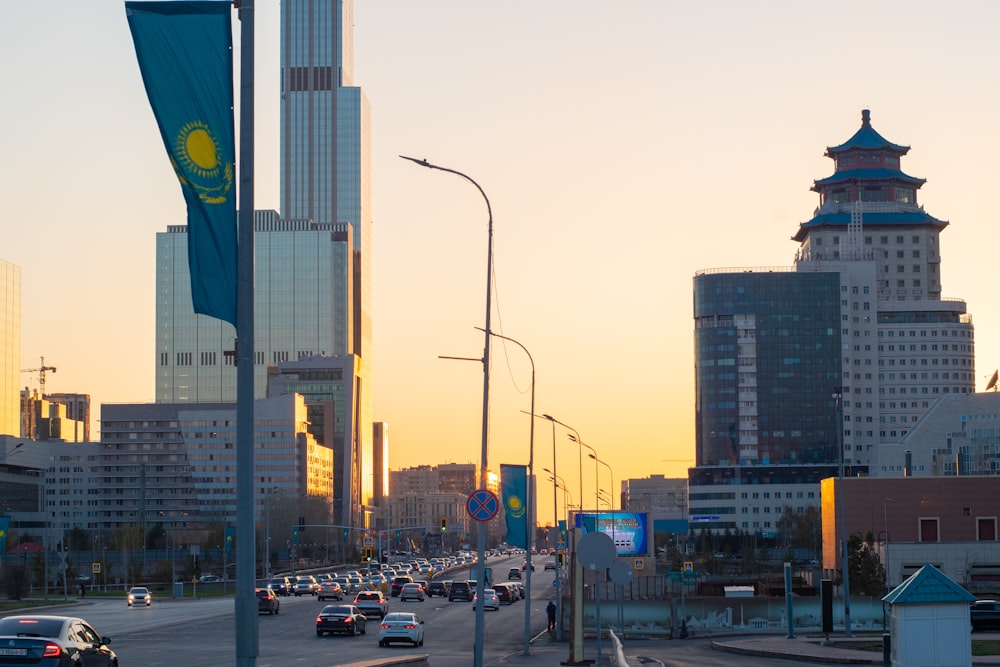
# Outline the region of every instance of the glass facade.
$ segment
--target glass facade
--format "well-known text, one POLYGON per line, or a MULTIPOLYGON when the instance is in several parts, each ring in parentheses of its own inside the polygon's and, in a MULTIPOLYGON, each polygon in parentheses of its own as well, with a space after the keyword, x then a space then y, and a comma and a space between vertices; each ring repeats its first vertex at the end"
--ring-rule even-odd
POLYGON ((17 437, 21 436, 20 419, 20 361, 21 311, 21 268, 0 259, 0 435, 9 435, 17 437))
POLYGON ((838 273, 747 272, 697 274, 694 281, 696 404, 696 466, 800 464, 833 463, 837 461, 837 419, 833 391, 840 383, 840 332, 839 277, 838 273))

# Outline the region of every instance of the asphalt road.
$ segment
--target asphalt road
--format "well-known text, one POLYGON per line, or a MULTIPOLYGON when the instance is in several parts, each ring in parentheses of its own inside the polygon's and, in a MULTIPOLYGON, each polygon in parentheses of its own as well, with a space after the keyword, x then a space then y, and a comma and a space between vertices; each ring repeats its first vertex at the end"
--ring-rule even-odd
MULTIPOLYGON (((373 658, 392 652, 430 653, 434 667, 468 667, 473 649, 475 614, 472 604, 435 597, 421 602, 402 602, 390 597, 390 611, 414 611, 425 621, 425 646, 416 648, 395 645, 382 649, 377 644, 378 618, 369 621, 367 634, 355 637, 341 636, 316 637, 315 616, 324 605, 311 596, 282 596, 279 615, 259 615, 259 667, 322 667, 373 658)), ((150 607, 127 608, 125 601, 89 599, 71 611, 53 611, 86 618, 100 634, 112 637, 112 645, 123 667, 140 664, 149 667, 182 665, 186 667, 236 665, 233 599, 155 599, 150 607)), ((524 606, 528 601, 522 600, 485 614, 484 664, 496 664, 506 656, 522 650, 524 638, 524 606)), ((546 624, 544 608, 554 575, 541 569, 541 560, 537 560, 537 570, 533 576, 532 635, 542 631, 546 624)), ((512 560, 492 563, 495 576, 518 562, 512 560)), ((455 579, 467 577, 467 569, 446 575, 455 579)))

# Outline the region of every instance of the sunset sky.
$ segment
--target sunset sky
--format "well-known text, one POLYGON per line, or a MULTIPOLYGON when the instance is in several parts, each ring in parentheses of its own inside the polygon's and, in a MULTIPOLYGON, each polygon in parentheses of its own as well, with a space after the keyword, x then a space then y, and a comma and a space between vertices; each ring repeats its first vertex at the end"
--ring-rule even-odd
MULTIPOLYGON (((931 215, 952 223, 941 236, 943 296, 965 298, 976 326, 978 390, 1000 364, 1000 318, 994 293, 999 209, 989 199, 998 193, 1000 4, 992 1, 772 2, 569 1, 356 0, 354 77, 372 103, 374 184, 374 415, 391 426, 391 468, 480 461, 482 366, 438 356, 480 357, 485 311, 487 221, 485 203, 473 186, 454 175, 424 169, 397 157, 406 154, 466 173, 483 186, 495 219, 493 329, 522 343, 535 359, 535 409, 573 426, 619 479, 660 474, 681 477, 694 461, 692 276, 705 268, 790 266, 797 246, 790 238, 820 202, 809 187, 835 169, 823 151, 846 140, 860 127, 862 108, 871 109, 873 125, 887 140, 912 147, 902 171, 928 181, 917 197, 931 215)), ((0 127, 0 192, 5 221, 0 258, 22 267, 22 367, 55 366, 47 391, 90 393, 97 421, 100 403, 153 401, 155 233, 185 222, 184 203, 146 102, 121 0, 5 2, 0 9, 0 127)), ((257 0, 256 209, 278 209, 278 2, 257 0)), ((492 353, 490 468, 528 460, 531 369, 521 348, 496 343, 492 353)), ((540 468, 552 466, 553 436, 549 421, 536 423, 535 464, 540 476, 539 519, 551 518, 551 488, 540 468)), ((579 451, 560 428, 556 433, 557 468, 578 503, 579 451)), ((583 456, 583 492, 593 505, 595 462, 583 456)), ((612 490, 606 467, 599 467, 601 489, 612 490)), ((22 386, 37 387, 37 374, 24 374, 22 386)))

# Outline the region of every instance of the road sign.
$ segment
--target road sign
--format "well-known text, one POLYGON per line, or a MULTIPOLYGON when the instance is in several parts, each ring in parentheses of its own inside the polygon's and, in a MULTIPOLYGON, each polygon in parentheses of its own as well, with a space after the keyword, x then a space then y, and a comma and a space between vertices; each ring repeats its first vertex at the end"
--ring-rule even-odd
POLYGON ((493 492, 484 489, 480 489, 469 495, 467 502, 467 512, 472 519, 482 522, 488 521, 496 516, 499 510, 499 500, 493 492))
POLYGON ((374 543, 374 541, 372 537, 367 537, 367 536, 363 538, 363 546, 366 547, 373 547, 374 543))

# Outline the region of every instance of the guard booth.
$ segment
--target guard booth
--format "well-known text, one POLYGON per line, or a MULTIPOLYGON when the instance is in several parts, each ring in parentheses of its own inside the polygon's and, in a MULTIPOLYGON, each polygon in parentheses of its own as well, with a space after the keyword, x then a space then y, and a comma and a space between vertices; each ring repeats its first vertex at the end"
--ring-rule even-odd
POLYGON ((890 606, 889 622, 891 642, 890 663, 893 667, 972 667, 970 631, 970 605, 976 598, 929 563, 925 565, 882 599, 890 606))

